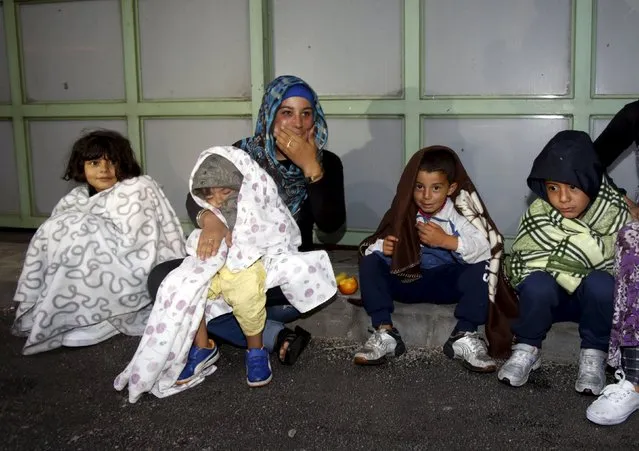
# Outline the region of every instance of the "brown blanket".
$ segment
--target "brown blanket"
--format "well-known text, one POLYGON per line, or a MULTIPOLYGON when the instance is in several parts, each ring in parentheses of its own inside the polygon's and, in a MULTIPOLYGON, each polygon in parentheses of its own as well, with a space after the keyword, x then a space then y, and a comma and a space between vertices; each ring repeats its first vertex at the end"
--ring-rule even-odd
POLYGON ((509 319, 517 317, 517 296, 503 274, 502 263, 504 251, 503 239, 457 155, 453 150, 442 146, 432 146, 420 150, 409 161, 400 178, 395 196, 391 205, 374 234, 364 240, 359 247, 361 256, 368 246, 390 234, 399 238, 391 263, 391 272, 409 283, 421 277, 420 261, 421 257, 420 243, 415 224, 417 207, 413 201, 413 191, 420 164, 425 151, 444 150, 452 154, 456 162, 456 180, 458 187, 450 197, 459 213, 468 219, 474 226, 485 234, 491 246, 491 258, 489 262, 488 278, 490 303, 488 322, 486 332, 490 355, 496 358, 504 358, 509 355, 512 339, 509 319))

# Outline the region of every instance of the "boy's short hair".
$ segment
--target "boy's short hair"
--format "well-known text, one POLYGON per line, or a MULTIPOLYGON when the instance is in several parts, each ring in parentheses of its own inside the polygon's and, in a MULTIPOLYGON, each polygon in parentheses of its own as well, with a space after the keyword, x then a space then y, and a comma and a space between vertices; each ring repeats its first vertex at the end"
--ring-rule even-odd
POLYGON ((141 168, 136 159, 129 140, 116 131, 108 130, 97 130, 84 135, 75 142, 72 148, 70 157, 64 174, 63 179, 68 181, 73 180, 80 183, 86 183, 86 178, 84 172, 84 162, 105 158, 115 164, 116 172, 116 177, 118 181, 140 176, 142 172, 141 168))
POLYGON ((436 172, 441 172, 446 175, 448 182, 452 184, 456 179, 456 162, 454 157, 449 151, 441 149, 425 152, 419 167, 419 171, 436 172))

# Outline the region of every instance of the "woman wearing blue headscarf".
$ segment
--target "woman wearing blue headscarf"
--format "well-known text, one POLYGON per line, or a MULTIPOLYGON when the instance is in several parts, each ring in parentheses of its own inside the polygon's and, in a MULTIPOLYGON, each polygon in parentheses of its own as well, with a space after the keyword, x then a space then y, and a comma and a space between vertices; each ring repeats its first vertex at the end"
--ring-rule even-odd
MULTIPOLYGON (((323 150, 328 138, 328 132, 323 112, 312 89, 299 78, 291 76, 281 76, 274 80, 267 88, 259 113, 254 136, 239 141, 235 146, 244 149, 267 171, 280 187, 280 194, 295 218, 299 217, 303 203, 309 196, 310 187, 318 182, 325 175, 322 166, 323 150)), ((331 224, 335 229, 342 224, 331 224)))
MULTIPOLYGON (((243 149, 266 170, 278 186, 280 195, 296 220, 302 235, 301 252, 313 248, 313 227, 328 235, 344 228, 346 218, 343 172, 342 163, 338 156, 324 148, 328 140, 328 131, 324 114, 316 94, 311 87, 300 78, 288 74, 276 78, 266 87, 259 113, 254 135, 236 142, 233 146, 243 149)), ((281 363, 293 364, 310 339, 310 334, 297 326, 294 331, 283 325, 298 318, 300 313, 289 304, 280 289, 276 287, 267 291, 267 322, 263 334, 264 346, 270 351, 277 351, 281 363)), ((216 253, 224 238, 230 245, 231 236, 225 225, 209 210, 202 210, 188 194, 186 204, 189 215, 194 225, 202 230, 197 252, 203 260, 216 253)), ((210 335, 239 346, 246 347, 246 340, 237 322, 231 313, 213 319, 207 326, 210 335)), ((160 283, 182 260, 175 260, 158 265, 150 274, 148 284, 150 294, 154 298, 160 283)))

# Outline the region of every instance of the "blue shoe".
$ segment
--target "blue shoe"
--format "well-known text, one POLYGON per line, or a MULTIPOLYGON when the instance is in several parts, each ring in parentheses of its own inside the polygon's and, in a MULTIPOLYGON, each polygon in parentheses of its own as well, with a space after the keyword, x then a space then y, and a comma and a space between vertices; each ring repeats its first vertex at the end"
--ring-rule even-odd
POLYGON ((190 348, 186 365, 180 374, 176 382, 177 385, 186 384, 202 371, 212 365, 218 360, 220 355, 218 349, 218 348, 213 340, 209 339, 209 348, 201 348, 194 345, 190 348))
POLYGON ((269 383, 272 378, 272 373, 268 351, 263 348, 261 349, 247 349, 245 357, 245 362, 247 374, 247 382, 250 387, 260 387, 269 383))

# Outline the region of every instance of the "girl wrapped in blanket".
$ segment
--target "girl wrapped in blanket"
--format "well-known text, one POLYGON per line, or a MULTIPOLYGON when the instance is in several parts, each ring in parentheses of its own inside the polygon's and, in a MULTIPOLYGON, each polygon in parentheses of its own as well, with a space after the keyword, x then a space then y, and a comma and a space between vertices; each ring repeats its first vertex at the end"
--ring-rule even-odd
MULTIPOLYGON (((262 336, 266 319, 265 306, 267 289, 279 285, 285 297, 300 313, 305 313, 331 300, 337 289, 330 261, 325 251, 298 252, 301 239, 300 231, 286 204, 281 200, 276 183, 246 152, 233 147, 214 147, 201 154, 191 175, 190 191, 199 206, 212 212, 233 232, 230 246, 223 242, 218 253, 203 260, 196 254, 201 229, 193 231, 187 241, 187 258, 162 281, 145 333, 131 362, 113 383, 118 391, 129 385, 129 401, 136 402, 143 393, 149 391, 159 397, 165 397, 198 384, 216 369, 213 364, 219 356, 215 343, 208 338, 205 326, 211 319, 233 312, 247 338, 248 348, 245 357, 248 384, 252 387, 266 385, 272 377, 269 355, 263 345, 267 338, 262 336)), ((275 337, 268 337, 270 343, 275 337)))
POLYGON ((64 346, 88 346, 105 340, 116 334, 142 335, 151 307, 151 300, 146 289, 148 274, 156 264, 185 254, 183 231, 175 213, 158 184, 148 176, 143 175, 128 140, 115 131, 99 130, 87 134, 75 142, 63 178, 82 184, 62 198, 54 208, 49 219, 42 224, 30 242, 14 299, 19 303, 12 331, 15 335, 28 337, 22 353, 33 354, 64 346))

